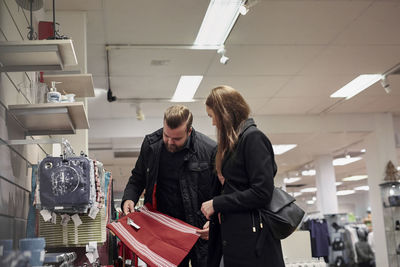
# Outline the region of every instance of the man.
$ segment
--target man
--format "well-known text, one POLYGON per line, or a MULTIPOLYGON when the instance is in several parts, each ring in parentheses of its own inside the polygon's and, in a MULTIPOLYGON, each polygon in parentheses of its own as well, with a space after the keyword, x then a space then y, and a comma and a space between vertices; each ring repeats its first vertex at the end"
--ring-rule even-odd
POLYGON ((145 188, 144 203, 149 203, 159 211, 163 213, 179 219, 199 228, 200 238, 188 255, 179 266, 186 267, 191 259, 192 267, 206 267, 207 257, 208 223, 200 210, 201 204, 216 195, 220 186, 214 172, 214 157, 216 150, 216 143, 205 135, 195 131, 192 127, 193 115, 186 106, 176 105, 167 109, 164 114, 163 128, 146 136, 142 144, 140 154, 125 189, 121 205, 124 213, 134 212, 134 207, 145 188))

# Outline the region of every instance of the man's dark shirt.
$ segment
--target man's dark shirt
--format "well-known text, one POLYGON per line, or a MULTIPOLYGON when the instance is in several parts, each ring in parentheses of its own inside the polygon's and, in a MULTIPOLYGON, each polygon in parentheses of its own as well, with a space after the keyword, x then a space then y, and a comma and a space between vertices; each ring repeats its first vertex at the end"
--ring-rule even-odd
POLYGON ((185 216, 183 204, 179 182, 179 178, 181 177, 183 169, 184 157, 187 152, 189 140, 187 141, 183 149, 177 152, 169 152, 163 144, 161 151, 158 176, 157 183, 156 195, 157 203, 157 210, 163 213, 182 220, 185 220, 185 216))

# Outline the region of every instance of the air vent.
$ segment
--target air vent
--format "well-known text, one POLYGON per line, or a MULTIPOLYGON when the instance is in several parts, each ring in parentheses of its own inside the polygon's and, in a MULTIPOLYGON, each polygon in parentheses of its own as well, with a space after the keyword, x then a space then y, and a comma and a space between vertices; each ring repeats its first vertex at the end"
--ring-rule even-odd
POLYGON ((168 65, 170 62, 170 60, 152 60, 151 63, 152 66, 161 66, 168 65))
POLYGON ((288 184, 287 183, 286 188, 297 188, 305 186, 307 184, 288 184))
POLYGON ((123 152, 114 152, 114 158, 134 158, 139 156, 140 152, 141 151, 125 151, 123 152))

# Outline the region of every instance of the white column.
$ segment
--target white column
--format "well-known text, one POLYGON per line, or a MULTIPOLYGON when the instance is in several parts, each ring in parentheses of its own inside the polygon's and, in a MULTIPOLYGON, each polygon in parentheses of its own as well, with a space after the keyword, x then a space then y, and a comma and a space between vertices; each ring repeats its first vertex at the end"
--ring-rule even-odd
POLYGON ((335 181, 336 183, 335 171, 332 162, 333 159, 331 155, 324 155, 319 157, 314 161, 316 172, 317 201, 317 207, 319 211, 323 214, 329 214, 338 213, 338 203, 336 193, 336 188, 335 181))
POLYGON ((392 116, 389 112, 385 114, 375 114, 371 123, 376 127, 373 133, 369 134, 365 140, 366 150, 366 164, 368 177, 369 195, 371 205, 372 221, 374 236, 376 255, 376 266, 383 267, 389 267, 388 253, 387 246, 384 222, 383 206, 379 184, 382 183, 385 176, 385 171, 386 165, 390 159, 396 167, 397 163, 397 158, 394 133, 393 120, 392 116))

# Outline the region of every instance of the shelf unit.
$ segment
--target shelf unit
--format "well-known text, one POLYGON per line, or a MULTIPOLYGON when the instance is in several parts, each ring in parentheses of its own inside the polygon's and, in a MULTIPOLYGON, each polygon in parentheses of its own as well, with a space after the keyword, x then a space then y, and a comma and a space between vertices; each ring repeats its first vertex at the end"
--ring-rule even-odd
POLYGON ((77 66, 78 64, 72 40, 26 40, 28 41, 5 42, 0 42, 0 72, 11 72, 32 71, 55 70, 62 70, 67 66, 77 66))
POLYGON ((69 134, 74 134, 77 129, 89 129, 89 125, 87 116, 83 102, 75 102, 73 103, 57 103, 35 104, 9 105, 9 111, 20 123, 25 129, 27 135, 46 135, 69 134))
POLYGON ((44 81, 50 89, 52 81, 61 82, 61 83, 56 85, 57 91, 68 94, 72 93, 77 97, 95 97, 93 83, 92 74, 71 74, 49 75, 44 74, 43 77, 44 81))

